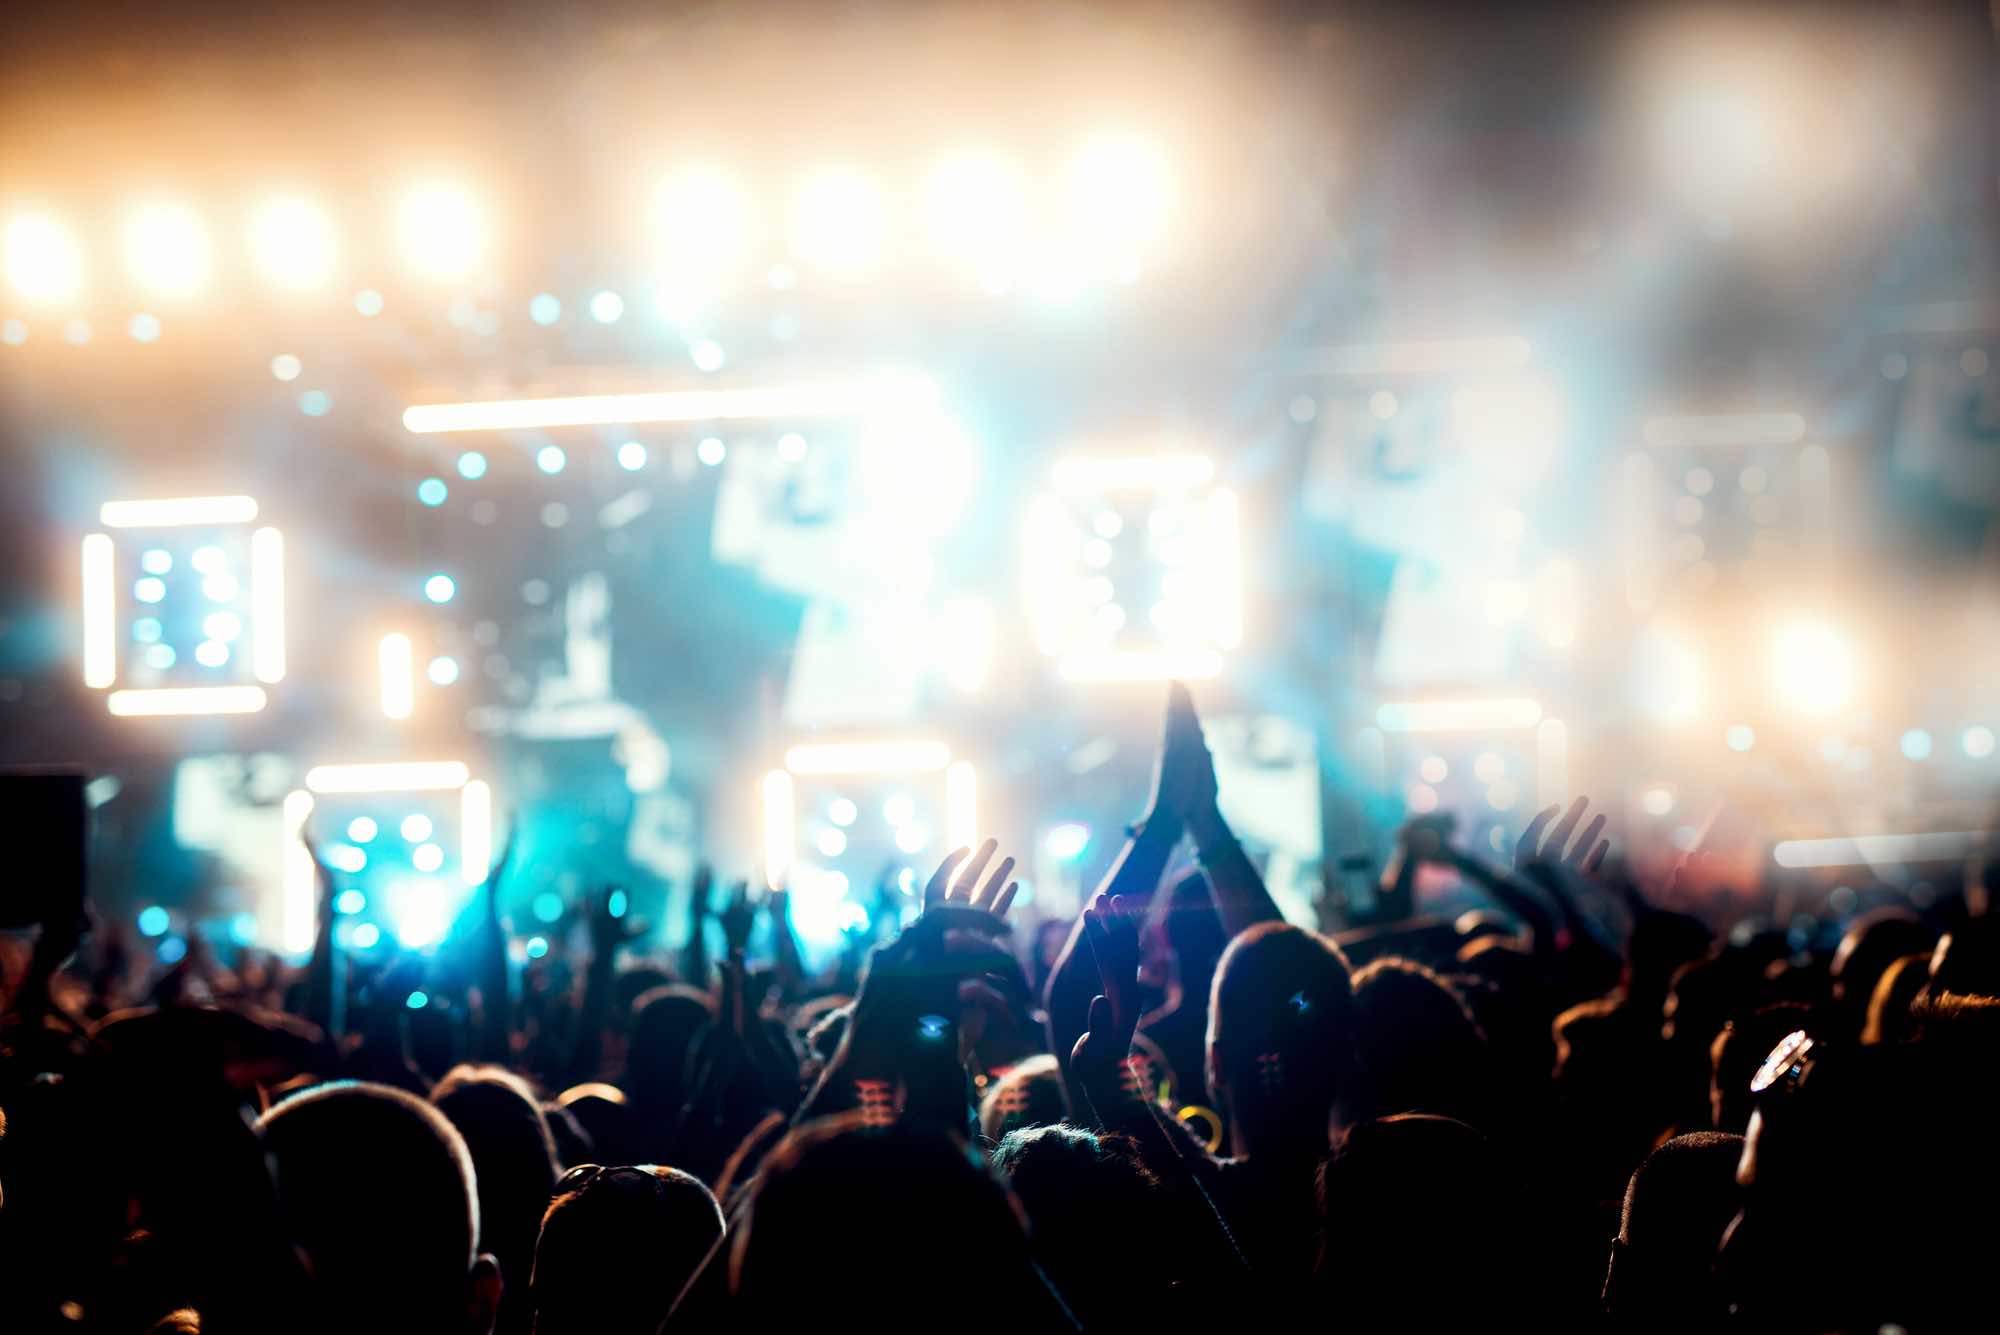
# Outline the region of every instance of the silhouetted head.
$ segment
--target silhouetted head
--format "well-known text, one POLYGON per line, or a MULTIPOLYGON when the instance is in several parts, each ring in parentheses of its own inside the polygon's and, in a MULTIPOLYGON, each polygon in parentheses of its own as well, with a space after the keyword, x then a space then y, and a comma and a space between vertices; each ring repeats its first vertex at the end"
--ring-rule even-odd
POLYGON ((501 1067, 468 1065, 454 1067, 432 1092, 431 1100, 460 1133, 470 1153, 477 1178, 481 1226, 480 1247, 497 1258, 510 1293, 503 1297, 502 1326, 525 1330, 527 1282, 537 1234, 558 1170, 552 1133, 532 1092, 522 1079, 501 1067))
POLYGON ((274 1161, 281 1214, 292 1240, 303 1252, 313 1273, 311 1313, 303 1318, 329 1331, 487 1332, 492 1326, 501 1292, 497 1264, 478 1252, 479 1218, 474 1169, 463 1139, 443 1115, 419 1098, 384 1086, 345 1082, 323 1085, 288 1098, 263 1115, 257 1126, 265 1148, 274 1161))
POLYGON ((1680 1331, 1713 1327, 1725 1317, 1711 1274, 1720 1240, 1739 1206, 1735 1174, 1744 1143, 1740 1135, 1698 1131, 1673 1138, 1651 1152, 1631 1177, 1624 1198, 1620 1229, 1614 1243, 1603 1294, 1605 1309, 1620 1330, 1680 1331))
POLYGON ((1062 1120, 1065 1109, 1058 1064, 1055 1056, 1043 1053, 1022 1061, 989 1086, 980 1104, 979 1113, 981 1132, 989 1141, 997 1141, 1022 1128, 1045 1126, 1062 1120))
POLYGON ((1372 1114, 1420 1112, 1452 1117, 1477 1125, 1485 1119, 1490 1097, 1490 1065, 1485 1038, 1458 990, 1427 967, 1398 957, 1383 957, 1362 968, 1353 978, 1354 1033, 1372 1114))
POLYGON ((1904 956, 1931 952, 1938 935, 1906 908, 1885 907, 1857 916, 1847 928, 1831 961, 1833 998, 1840 1011, 1842 1026, 1857 1037, 1866 1021, 1868 1007, 1882 975, 1894 961, 1904 956))
POLYGON ((684 1099, 686 1074, 694 1041, 714 1020, 713 1003, 706 994, 680 984, 651 990, 635 1000, 629 1031, 625 1091, 640 1111, 641 1118, 657 1117, 663 1109, 677 1115, 684 1099))
POLYGON ((652 1335, 699 1265, 724 1235, 724 1219, 716 1199, 699 1180, 675 1169, 650 1165, 606 1168, 584 1164, 564 1174, 545 1212, 534 1252, 531 1294, 537 1335, 652 1335))
POLYGON ((1862 1030, 1861 1041, 1869 1045, 1901 1043, 1909 1033, 1911 1007, 1929 986, 1931 955, 1927 953, 1906 956, 1891 963, 1878 981, 1868 1007, 1867 1018, 1862 1030))
POLYGON ((1028 1216, 1034 1252, 1087 1329, 1144 1327, 1143 1304, 1164 1294, 1164 1282, 1149 1283, 1145 1276, 1161 1272, 1148 1262, 1159 1254, 1153 1223, 1161 1203, 1157 1180, 1140 1159, 1138 1146, 1126 1136, 1101 1134, 1066 1125, 1044 1125, 1010 1132, 992 1152, 992 1167, 1007 1182, 1028 1216))
POLYGON ((1324 1143, 1331 1106, 1355 1073, 1351 979, 1346 961, 1338 949, 1316 934, 1282 922, 1264 922, 1245 930, 1231 942, 1217 966, 1210 1003, 1207 1070, 1211 1093, 1226 1109, 1239 1152, 1252 1152, 1260 1146, 1302 1148, 1324 1143))

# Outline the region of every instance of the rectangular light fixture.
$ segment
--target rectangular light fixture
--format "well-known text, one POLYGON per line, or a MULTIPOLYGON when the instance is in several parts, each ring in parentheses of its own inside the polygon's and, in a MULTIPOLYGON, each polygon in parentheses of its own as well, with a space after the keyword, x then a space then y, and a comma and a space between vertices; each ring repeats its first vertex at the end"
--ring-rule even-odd
POLYGON ((277 528, 265 527, 253 531, 250 543, 251 602, 253 639, 252 650, 253 673, 260 682, 275 683, 282 680, 286 671, 285 636, 285 608, 282 535, 277 528))
POLYGON ((100 509, 100 522, 110 528, 160 528, 203 524, 224 525, 249 523, 258 516, 258 503, 249 496, 234 495, 168 499, 105 502, 100 509))
POLYGON ((412 405, 403 413, 404 428, 416 434, 537 429, 584 426, 857 416, 896 408, 919 407, 936 402, 939 393, 933 383, 918 378, 817 382, 780 386, 613 394, 412 405))
POLYGON ((378 650, 380 708, 386 717, 396 720, 408 719, 413 711, 414 669, 412 644, 408 636, 400 633, 390 633, 381 639, 378 650))
POLYGON ((1541 705, 1532 699, 1514 697, 1508 698, 1409 701, 1384 703, 1377 708, 1376 724, 1383 732, 1435 732, 1522 729, 1534 727, 1542 717, 1541 705))
POLYGON ((1877 835, 1781 841, 1773 847, 1773 860, 1782 867, 1797 869, 1962 860, 1984 846, 1986 836, 1976 832, 1945 832, 1907 835, 1877 835))
POLYGON ((304 841, 304 831, 314 806, 313 794, 304 790, 293 790, 283 800, 282 811, 280 939, 285 951, 295 955, 304 954, 313 948, 316 934, 317 884, 318 871, 304 841))
POLYGON ((450 790, 462 787, 470 780, 469 767, 458 761, 399 762, 323 765, 312 768, 306 773, 306 786, 311 792, 320 794, 450 790))
POLYGON ((268 701, 263 689, 251 686, 114 690, 106 697, 109 713, 119 716, 178 716, 240 714, 259 712, 268 701))
POLYGON ((795 815, 795 795, 792 774, 785 770, 772 770, 765 775, 761 787, 763 827, 764 876, 767 889, 785 888, 796 853, 794 829, 795 815))
POLYGON ((1222 654, 1209 650, 1192 650, 1183 652, 1135 651, 1071 655, 1060 660, 1058 671, 1064 679, 1075 682, 1156 682, 1170 680, 1203 680, 1220 676, 1224 663, 1222 654))
POLYGON ((788 748, 785 757, 786 768, 794 775, 894 773, 944 770, 951 762, 950 748, 943 743, 932 741, 886 741, 878 742, 804 744, 788 748))
POLYGON ((1801 441, 1806 433, 1806 422, 1799 414, 1787 412, 1751 413, 1652 417, 1644 423, 1643 434, 1647 444, 1658 447, 1717 447, 1786 444, 1801 441))
POLYGON ((462 878, 467 885, 476 886, 484 883, 490 871, 493 855, 493 828, 492 795, 490 785, 481 780, 470 780, 460 790, 461 813, 460 836, 460 855, 462 878))
POLYGON ((1057 487, 1070 491, 1158 490, 1206 485, 1214 476, 1213 460, 1205 456, 1184 454, 1119 457, 1081 457, 1065 459, 1055 465, 1053 476, 1057 487))
POLYGON ((114 572, 115 550, 112 538, 97 532, 84 537, 82 547, 82 598, 84 679, 87 686, 100 689, 111 686, 116 680, 117 667, 116 602, 114 572))

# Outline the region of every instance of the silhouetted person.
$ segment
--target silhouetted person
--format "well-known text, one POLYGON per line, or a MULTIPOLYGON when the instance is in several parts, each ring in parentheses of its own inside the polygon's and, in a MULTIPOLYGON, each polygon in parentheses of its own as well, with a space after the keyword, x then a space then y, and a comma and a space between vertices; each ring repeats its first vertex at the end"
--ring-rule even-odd
POLYGON ((652 1335, 693 1273, 723 1238, 724 1220, 716 1199, 700 1181, 675 1169, 651 1165, 610 1168, 583 1164, 564 1175, 542 1219, 530 1286, 535 1335, 652 1335))
POLYGON ((1605 1281, 1603 1300, 1607 1314, 1616 1330, 1635 1332, 1676 1332, 1712 1328, 1726 1315, 1711 1274, 1717 1247, 1738 1206, 1736 1173, 1744 1142, 1740 1135, 1697 1131, 1671 1139, 1647 1156, 1628 1184, 1605 1281))
POLYGON ((552 1131, 524 1080, 500 1067, 462 1065, 449 1072, 432 1093, 431 1100, 461 1134, 473 1159, 478 1185, 481 1227, 480 1247, 498 1260, 506 1286, 498 1323, 503 1335, 528 1329, 528 1278, 542 1216, 558 1174, 552 1131))

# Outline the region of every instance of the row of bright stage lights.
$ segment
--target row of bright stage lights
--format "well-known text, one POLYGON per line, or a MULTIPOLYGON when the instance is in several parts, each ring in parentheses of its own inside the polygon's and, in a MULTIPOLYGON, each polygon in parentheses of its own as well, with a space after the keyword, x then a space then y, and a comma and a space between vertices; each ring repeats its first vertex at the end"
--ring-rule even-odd
MULTIPOLYGON (((1049 208, 1035 207, 1035 185, 1020 165, 1001 153, 966 150, 941 156, 924 181, 915 209, 936 257, 992 286, 1018 281, 1026 270, 1054 261, 1061 268, 1106 271, 1129 280, 1158 244, 1174 212, 1177 181, 1162 147, 1140 136, 1103 132, 1080 143, 1049 208)), ((880 268, 904 232, 894 192, 857 167, 826 164, 803 173, 793 190, 781 230, 761 219, 747 184, 725 168, 691 164, 669 174, 652 194, 647 221, 665 272, 678 283, 725 277, 781 244, 791 258, 826 273, 859 277, 880 268)), ((469 279, 493 260, 499 231, 491 210, 469 189, 452 181, 432 181, 408 189, 395 204, 389 228, 405 264, 419 277, 447 281, 469 279)), ((121 262, 134 286, 157 299, 186 302, 200 296, 217 277, 217 240, 199 212, 185 202, 157 198, 127 214, 116 233, 121 262)), ((330 286, 342 266, 343 244, 333 213, 304 196, 274 196, 250 211, 241 234, 252 269, 280 289, 307 293, 330 286)), ((7 283, 22 300, 44 307, 74 302, 87 291, 92 267, 82 238, 53 211, 28 207, 10 215, 0 236, 7 283)))

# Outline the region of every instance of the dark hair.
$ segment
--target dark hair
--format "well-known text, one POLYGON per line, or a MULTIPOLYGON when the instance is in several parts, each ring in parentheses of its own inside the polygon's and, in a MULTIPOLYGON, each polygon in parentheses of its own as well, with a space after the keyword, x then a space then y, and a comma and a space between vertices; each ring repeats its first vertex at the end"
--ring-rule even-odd
POLYGON ((541 1219, 557 1176, 557 1162, 552 1132, 529 1086, 518 1076, 499 1066, 462 1064, 452 1069, 432 1092, 431 1102, 449 1119, 465 1141, 475 1169, 480 1211, 480 1247, 497 1258, 504 1278, 501 1321, 505 1330, 525 1329, 527 1281, 541 1219))
POLYGON ((724 1218, 714 1195, 695 1177, 668 1167, 641 1165, 636 1168, 602 1170, 553 1198, 541 1220, 529 1291, 535 1315, 535 1335, 570 1335, 574 1332, 602 1332, 606 1335, 651 1335, 674 1304, 684 1285, 724 1235, 724 1218))
POLYGON ((1157 1179, 1142 1161, 1138 1145, 1126 1136, 1093 1132, 1069 1125, 1044 1125, 1009 1132, 991 1154, 992 1167, 1009 1185, 1028 1216, 1034 1252, 1088 1329, 1148 1329, 1163 1312, 1168 1290, 1158 1267, 1157 1213, 1162 1204, 1157 1179))
POLYGON ((1279 1122, 1300 1130, 1315 1122, 1323 1133, 1330 1103, 1357 1067, 1352 1038, 1352 985, 1347 961, 1336 946, 1316 934, 1280 921, 1257 923, 1233 939, 1217 965, 1211 997, 1208 1038, 1210 1083, 1219 1098, 1225 1086, 1237 1125, 1254 1138, 1262 1128, 1279 1122))
POLYGON ((1483 1124, 1491 1096, 1486 1039, 1461 994, 1449 982, 1421 964, 1398 957, 1382 957, 1365 966, 1352 978, 1356 1041, 1373 1111, 1380 1113, 1424 1112, 1448 1116, 1477 1125, 1483 1124))
POLYGON ((1057 1060, 1052 1054, 1042 1053, 1022 1061, 989 1085, 979 1107, 980 1132, 990 1141, 998 1141, 1021 1128, 1034 1127, 1060 1121, 1064 1114, 1063 1093, 1057 1060))
POLYGON ((1711 1275, 1716 1249, 1739 1204, 1735 1176, 1744 1143, 1742 1136, 1715 1132, 1695 1132, 1672 1138, 1651 1152, 1631 1176, 1623 1199, 1620 1224, 1602 1294, 1606 1311, 1622 1329, 1686 1330, 1719 1324, 1725 1314, 1711 1275))

